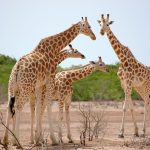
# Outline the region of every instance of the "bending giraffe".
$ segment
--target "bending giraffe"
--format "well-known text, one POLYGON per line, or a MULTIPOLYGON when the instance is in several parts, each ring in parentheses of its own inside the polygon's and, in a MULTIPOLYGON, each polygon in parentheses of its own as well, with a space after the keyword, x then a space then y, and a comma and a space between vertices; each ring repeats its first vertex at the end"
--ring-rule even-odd
MULTIPOLYGON (((55 81, 55 92, 53 96, 53 100, 58 101, 59 107, 59 139, 61 143, 62 141, 62 127, 63 113, 63 109, 65 105, 65 111, 67 127, 67 136, 69 140, 69 142, 72 142, 72 138, 70 130, 70 116, 69 109, 70 107, 73 90, 73 83, 78 80, 80 80, 86 77, 94 72, 94 71, 99 70, 104 72, 108 72, 108 68, 107 70, 105 63, 102 60, 100 56, 99 59, 97 62, 92 61, 88 64, 78 69, 69 70, 60 72, 56 74, 55 81)), ((45 94, 46 90, 47 89, 43 88, 43 96, 41 100, 41 101, 42 106, 41 111, 42 109, 41 118, 43 114, 46 107, 47 99, 45 99, 45 94)), ((35 107, 35 103, 32 108, 32 111, 30 112, 33 112, 35 107)), ((51 115, 50 113, 49 115, 51 115)))
POLYGON ((138 129, 137 124, 135 118, 133 105, 131 97, 132 88, 133 88, 137 91, 144 101, 145 103, 144 123, 143 124, 143 137, 145 134, 145 119, 146 111, 148 111, 150 116, 150 70, 150 69, 142 64, 136 59, 132 53, 129 48, 120 43, 120 42, 113 33, 110 28, 109 25, 113 23, 113 21, 109 21, 109 15, 108 13, 107 18, 104 18, 104 15, 101 16, 101 20, 97 22, 99 22, 101 27, 101 32, 100 30, 101 35, 104 35, 106 33, 110 43, 114 50, 120 61, 120 66, 117 75, 119 76, 121 83, 123 89, 125 94, 125 99, 123 107, 123 111, 122 122, 119 137, 124 137, 124 122, 125 114, 127 107, 128 106, 131 112, 132 118, 134 125, 134 135, 137 136, 138 136, 138 129))
MULTIPOLYGON (((24 104, 28 102, 30 98, 31 99, 34 99, 34 94, 36 97, 36 128, 35 139, 36 143, 39 143, 41 129, 40 128, 40 114, 37 112, 41 112, 40 107, 41 106, 40 101, 42 94, 42 89, 43 85, 46 85, 46 99, 48 99, 47 104, 47 113, 50 114, 51 110, 51 96, 54 92, 54 88, 55 69, 55 62, 54 60, 56 56, 57 58, 58 53, 72 41, 80 34, 83 34, 90 37, 93 40, 97 39, 92 31, 87 19, 86 17, 84 21, 83 17, 81 21, 75 24, 68 29, 63 32, 60 33, 53 36, 50 36, 41 40, 35 49, 30 53, 24 57, 18 62, 14 68, 16 68, 16 66, 20 66, 17 68, 16 79, 17 91, 15 87, 13 91, 12 90, 12 95, 9 95, 6 123, 6 126, 9 127, 10 120, 12 117, 13 113, 15 113, 15 124, 14 131, 15 135, 19 140, 19 132, 20 114, 23 108, 24 104)), ((50 133, 50 137, 52 141, 52 144, 57 144, 56 138, 55 138, 52 127, 51 122, 51 117, 52 116, 48 115, 48 120, 50 133)), ((8 144, 8 132, 9 131, 5 130, 3 141, 4 144, 8 144)), ((13 139, 13 144, 18 145, 15 139, 13 139)), ((10 76, 10 80, 9 84, 11 84, 11 78, 10 76)))

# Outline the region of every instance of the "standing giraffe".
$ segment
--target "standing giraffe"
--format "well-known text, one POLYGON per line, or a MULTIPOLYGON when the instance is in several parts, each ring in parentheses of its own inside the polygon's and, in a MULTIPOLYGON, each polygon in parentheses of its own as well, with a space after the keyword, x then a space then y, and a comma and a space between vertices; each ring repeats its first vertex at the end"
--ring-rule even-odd
MULTIPOLYGON (((42 94, 42 88, 44 84, 46 85, 46 89, 47 109, 47 113, 50 114, 51 110, 51 96, 54 92, 55 64, 54 59, 57 55, 57 54, 80 34, 83 34, 90 37, 93 40, 97 39, 91 29, 86 16, 85 21, 82 17, 82 21, 79 22, 75 24, 68 29, 63 32, 60 33, 53 36, 50 36, 41 40, 35 49, 30 53, 24 57, 19 61, 19 68, 17 68, 16 80, 17 90, 20 92, 13 91, 13 95, 9 96, 8 108, 7 111, 6 126, 9 127, 10 120, 11 116, 15 113, 15 124, 14 131, 15 135, 19 140, 19 132, 20 114, 22 110, 25 103, 29 101, 29 99, 33 99, 33 95, 37 96, 36 97, 36 128, 35 139, 36 143, 39 143, 41 129, 40 128, 40 114, 37 112, 40 112, 40 104, 41 106, 40 101, 42 94)), ((51 117, 52 116, 48 115, 48 119, 49 125, 50 135, 52 142, 52 144, 57 144, 57 142, 54 135, 51 123, 51 117)), ((4 145, 8 143, 8 132, 6 128, 4 135, 3 141, 4 145)), ((16 140, 13 140, 13 144, 18 145, 16 140)))
MULTIPOLYGON (((121 81, 121 84, 125 94, 125 99, 123 107, 123 111, 122 122, 119 137, 124 137, 124 122, 125 114, 127 107, 128 106, 131 112, 132 118, 134 125, 134 135, 137 136, 138 136, 138 129, 134 114, 133 103, 131 97, 132 88, 134 88, 141 96, 145 103, 145 111, 148 111, 150 115, 150 104, 149 106, 150 98, 150 71, 148 67, 146 67, 137 60, 132 53, 129 48, 120 43, 119 41, 113 33, 110 28, 109 25, 113 23, 113 21, 109 21, 109 14, 107 14, 107 18, 105 19, 103 14, 101 17, 101 21, 97 21, 99 22, 101 27, 101 32, 99 32, 103 35, 106 33, 109 40, 114 50, 120 61, 120 66, 117 74, 119 77, 121 81)), ((144 115, 143 132, 142 134, 145 135, 145 113, 144 115)))
MULTIPOLYGON (((57 67, 57 65, 58 65, 64 60, 68 58, 78 58, 85 59, 85 56, 76 49, 73 48, 71 44, 69 44, 70 49, 63 50, 60 52, 59 53, 55 59, 54 58, 55 62, 55 67, 57 67)), ((31 143, 33 143, 33 125, 34 121, 35 109, 35 101, 33 98, 30 102, 31 114, 31 143)), ((45 100, 43 101, 42 99, 45 99, 46 87, 45 84, 42 89, 42 95, 41 103, 41 107, 43 107, 43 104, 45 109, 46 105, 47 101, 45 100), (43 103, 44 102, 44 105, 43 103)), ((40 110, 42 110, 41 114, 43 114, 44 113, 43 109, 40 110)), ((42 126, 42 121, 40 122, 41 124, 40 126, 42 126)), ((73 140, 69 139, 70 142, 73 140)), ((41 136, 42 135, 42 131, 39 132, 41 132, 41 136)), ((43 115, 39 116, 42 117, 42 116, 43 115)), ((48 114, 51 115, 53 114, 48 114)), ((42 141, 42 136, 41 138, 42 141)), ((40 119, 42 120, 42 118, 40 119)), ((41 128, 42 130, 42 127, 41 128)))
MULTIPOLYGON (((98 70, 105 72, 108 72, 108 68, 107 70, 105 63, 102 61, 101 57, 99 57, 99 61, 96 62, 92 61, 88 64, 78 69, 69 70, 60 72, 56 74, 55 81, 55 92, 52 99, 55 100, 57 100, 59 103, 59 139, 61 143, 62 141, 62 128, 63 112, 63 108, 65 104, 65 109, 67 128, 67 136, 69 140, 69 142, 72 142, 72 139, 70 129, 70 122, 69 107, 70 107, 73 90, 73 82, 82 79, 86 77, 95 71, 98 70)), ((43 96, 41 100, 42 108, 41 107, 42 112, 41 115, 43 115, 43 113, 46 107, 47 99, 45 99, 45 95, 46 89, 45 87, 43 90, 43 96)), ((31 112, 33 112, 35 105, 31 105, 33 106, 31 112)), ((50 113, 49 115, 51 115, 50 113)))

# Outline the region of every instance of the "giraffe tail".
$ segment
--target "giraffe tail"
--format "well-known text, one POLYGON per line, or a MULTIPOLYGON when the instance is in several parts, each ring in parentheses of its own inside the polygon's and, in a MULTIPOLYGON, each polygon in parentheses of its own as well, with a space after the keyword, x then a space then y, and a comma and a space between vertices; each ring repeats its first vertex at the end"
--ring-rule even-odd
POLYGON ((15 97, 11 97, 9 103, 9 107, 12 117, 12 119, 15 114, 14 104, 15 102, 15 97))

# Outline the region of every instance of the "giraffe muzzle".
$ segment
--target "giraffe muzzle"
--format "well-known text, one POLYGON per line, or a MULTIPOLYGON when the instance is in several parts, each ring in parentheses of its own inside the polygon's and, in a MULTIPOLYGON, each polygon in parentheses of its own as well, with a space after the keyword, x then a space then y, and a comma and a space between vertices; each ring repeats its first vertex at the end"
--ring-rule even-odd
POLYGON ((96 40, 96 37, 93 33, 93 37, 92 35, 91 38, 92 40, 96 40))
POLYGON ((104 35, 104 33, 101 29, 101 33, 100 31, 101 35, 104 35))

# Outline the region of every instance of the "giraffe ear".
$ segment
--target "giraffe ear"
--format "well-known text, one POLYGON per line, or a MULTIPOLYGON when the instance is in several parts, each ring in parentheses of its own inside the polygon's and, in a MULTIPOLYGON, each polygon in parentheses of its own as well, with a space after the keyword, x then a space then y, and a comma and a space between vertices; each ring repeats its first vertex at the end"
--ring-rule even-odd
POLYGON ((95 62, 93 61, 89 61, 90 64, 95 64, 95 62))
POLYGON ((99 58, 99 61, 103 61, 102 60, 101 56, 97 57, 99 58))
POLYGON ((99 23, 101 23, 101 21, 99 20, 96 21, 99 23))
POLYGON ((109 24, 110 25, 114 23, 114 21, 110 21, 109 24))

